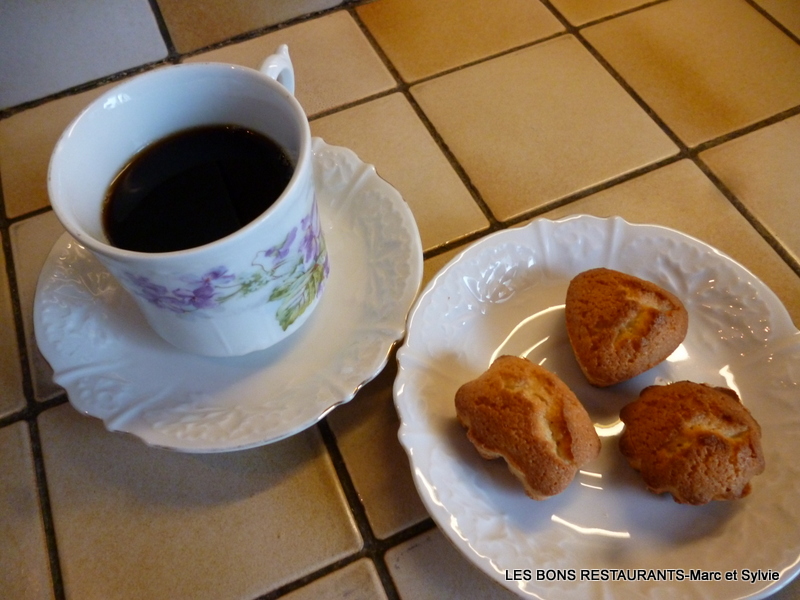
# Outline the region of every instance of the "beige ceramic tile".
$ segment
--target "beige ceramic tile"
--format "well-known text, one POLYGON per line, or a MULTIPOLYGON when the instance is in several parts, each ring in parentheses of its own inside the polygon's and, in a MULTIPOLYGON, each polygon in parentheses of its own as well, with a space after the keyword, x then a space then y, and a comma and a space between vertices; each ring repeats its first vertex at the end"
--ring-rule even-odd
POLYGON ((385 538, 428 517, 414 485, 407 457, 397 438, 399 421, 393 402, 392 387, 397 370, 394 355, 387 366, 376 379, 359 392, 353 401, 339 408, 330 415, 329 422, 335 434, 349 473, 365 508, 371 526, 376 537, 385 538))
POLYGON ((564 26, 537 0, 495 0, 491 2, 480 0, 440 0, 434 3, 427 0, 379 0, 357 7, 357 13, 404 79, 410 82, 520 46, 562 31, 564 26))
POLYGON ((156 0, 176 49, 182 53, 193 51, 238 35, 283 22, 304 15, 331 8, 340 4, 343 0, 196 0, 192 2, 184 2, 180 0, 156 0))
POLYGON ((359 550, 361 542, 319 434, 314 428, 278 443, 251 450, 209 455, 190 455, 150 448, 127 434, 108 433, 99 420, 81 415, 65 404, 44 413, 38 418, 66 596, 88 600, 147 598, 151 600, 183 598, 219 600, 253 598, 359 550))
POLYGON ((774 18, 796 36, 800 37, 800 3, 792 0, 755 0, 755 2, 768 12, 774 18))
POLYGON ((0 489, 0 546, 2 553, 0 564, 0 597, 17 600, 41 600, 53 598, 52 586, 43 525, 39 509, 38 497, 27 424, 19 422, 0 429, 0 471, 2 478, 0 489))
POLYGON ((577 26, 627 10, 632 9, 647 4, 651 0, 595 0, 588 2, 585 0, 551 0, 552 5, 566 17, 572 24, 577 26))
POLYGON ((40 353, 35 341, 33 325, 33 305, 39 273, 52 247, 64 230, 52 211, 16 223, 9 229, 16 273, 24 330, 33 382, 34 393, 37 400, 45 400, 54 396, 63 390, 52 381, 52 370, 40 353))
POLYGON ((778 295, 796 324, 800 326, 800 280, 692 161, 683 160, 544 214, 548 218, 559 218, 573 214, 590 214, 603 217, 620 216, 632 223, 649 223, 667 226, 702 240, 729 255, 750 270, 778 295))
POLYGON ((12 308, 10 287, 6 273, 6 260, 2 249, 0 249, 0 329, 1 333, 0 338, 0 418, 25 407, 25 399, 23 389, 19 350, 17 342, 16 327, 12 308))
POLYGON ((800 261, 800 119, 799 115, 723 144, 700 154, 700 158, 709 166, 730 191, 734 193, 791 254, 796 260, 800 261))
POLYGON ((744 0, 671 0, 585 29, 582 33, 644 100, 687 145, 692 146, 746 126, 800 104, 800 46, 785 35, 744 0))
POLYGON ((341 10, 332 14, 291 26, 252 40, 228 46, 192 57, 186 62, 203 61, 217 61, 244 65, 253 68, 259 68, 266 57, 274 52, 280 44, 287 44, 295 68, 296 86, 296 96, 308 114, 311 115, 385 91, 394 87, 396 82, 349 13, 341 10))
POLYGON ((378 174, 390 183, 399 191, 411 208, 418 225, 424 250, 488 227, 488 222, 468 191, 408 102, 401 94, 394 94, 311 122, 312 135, 322 137, 327 143, 350 148, 365 162, 375 165, 378 174))
POLYGON ((0 122, 0 179, 7 217, 14 218, 33 210, 48 206, 49 200, 47 189, 47 172, 52 151, 61 134, 80 111, 108 87, 104 87, 51 102, 17 114, 0 122))
POLYGON ((361 559, 325 577, 281 598, 286 600, 386 600, 386 596, 374 566, 368 559, 361 559))
POLYGON ((450 543, 438 529, 434 529, 389 550, 386 554, 387 565, 402 600, 442 600, 446 599, 493 600, 511 600, 517 596, 499 585, 473 565, 450 543))
POLYGON ((564 36, 426 82, 412 88, 412 93, 498 219, 504 220, 570 194, 614 178, 677 152, 677 148, 645 113, 574 37, 564 36))

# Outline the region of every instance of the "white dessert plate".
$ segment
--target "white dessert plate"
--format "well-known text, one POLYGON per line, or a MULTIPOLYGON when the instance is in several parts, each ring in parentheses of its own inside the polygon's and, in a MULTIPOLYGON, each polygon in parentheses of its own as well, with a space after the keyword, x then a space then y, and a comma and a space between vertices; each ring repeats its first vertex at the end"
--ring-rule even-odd
POLYGON ((393 346, 404 334, 406 315, 418 291, 422 273, 422 246, 414 217, 399 193, 348 149, 331 146, 316 138, 313 144, 318 204, 332 269, 322 300, 303 328, 272 348, 235 358, 213 358, 182 353, 152 332, 130 297, 88 252, 66 233, 56 242, 40 275, 34 304, 34 324, 38 346, 54 370, 54 380, 66 389, 70 401, 78 411, 102 419, 108 429, 128 432, 154 446, 189 452, 219 452, 253 447, 273 442, 310 427, 338 405, 350 401, 360 387, 380 372, 393 346))
POLYGON ((469 559, 499 583, 521 596, 543 600, 633 598, 685 598, 730 599, 767 597, 792 579, 800 568, 800 337, 781 302, 762 282, 735 261, 696 239, 663 227, 630 224, 621 219, 578 216, 559 221, 537 220, 522 228, 502 231, 480 240, 456 257, 430 282, 411 310, 405 342, 398 352, 399 370, 393 393, 401 421, 399 437, 408 454, 419 493, 438 526, 469 559), (619 409, 649 385, 685 379, 735 388, 762 428, 767 470, 753 480, 753 492, 744 499, 698 506, 678 505, 668 495, 652 495, 618 451, 619 409), (564 493, 541 502, 530 500, 502 462, 481 459, 456 420, 453 399, 458 386, 482 373, 499 354, 523 355, 557 373, 585 404, 603 441, 600 457, 585 466, 564 493), (564 324, 564 299, 569 280, 582 270, 603 266, 645 278, 679 295, 690 313, 690 326, 684 342, 667 361, 628 382, 600 390, 587 384, 572 354, 564 324))

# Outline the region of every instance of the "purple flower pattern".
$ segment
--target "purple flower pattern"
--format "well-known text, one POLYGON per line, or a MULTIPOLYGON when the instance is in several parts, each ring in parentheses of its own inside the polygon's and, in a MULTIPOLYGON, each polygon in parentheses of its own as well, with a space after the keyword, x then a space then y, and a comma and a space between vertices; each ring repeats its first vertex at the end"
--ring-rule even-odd
POLYGON ((156 306, 177 313, 187 313, 214 308, 237 296, 244 296, 271 285, 268 301, 280 301, 276 316, 284 331, 296 320, 322 291, 329 269, 328 253, 321 231, 317 207, 315 203, 312 212, 301 220, 300 226, 292 229, 281 243, 258 252, 251 263, 257 269, 246 275, 237 276, 224 266, 219 266, 199 276, 187 276, 180 279, 186 285, 171 289, 153 282, 148 277, 128 273, 127 278, 135 294, 156 306))

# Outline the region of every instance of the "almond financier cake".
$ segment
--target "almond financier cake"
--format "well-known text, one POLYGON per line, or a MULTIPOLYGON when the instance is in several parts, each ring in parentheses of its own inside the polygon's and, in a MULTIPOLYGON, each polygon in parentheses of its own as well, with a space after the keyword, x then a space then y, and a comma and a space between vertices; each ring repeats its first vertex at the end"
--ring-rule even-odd
POLYGON ((501 356, 479 377, 462 385, 456 393, 455 403, 458 420, 467 430, 467 436, 482 457, 488 459, 502 457, 513 474, 521 481, 528 496, 538 501, 562 492, 570 483, 581 466, 596 457, 600 450, 600 440, 586 410, 568 387, 554 374, 526 359, 514 356, 501 356))
POLYGON ((618 271, 604 268, 598 268, 582 272, 571 280, 566 296, 565 315, 567 332, 576 360, 591 385, 606 387, 632 378, 662 362, 681 344, 688 330, 688 314, 682 302, 673 294, 652 283, 618 271))
POLYGON ((649 489, 655 493, 669 492, 678 503, 697 505, 714 500, 728 500, 742 498, 751 492, 750 479, 764 471, 765 463, 761 442, 761 428, 733 390, 686 381, 644 388, 637 400, 623 407, 619 416, 626 425, 619 442, 620 450, 633 468, 640 472, 649 489))

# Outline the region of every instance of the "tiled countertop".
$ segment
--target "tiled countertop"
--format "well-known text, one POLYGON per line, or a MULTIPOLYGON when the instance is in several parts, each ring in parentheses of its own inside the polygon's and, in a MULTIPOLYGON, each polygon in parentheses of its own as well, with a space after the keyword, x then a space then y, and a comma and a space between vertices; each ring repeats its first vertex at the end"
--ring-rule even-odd
MULTIPOLYGON (((483 599, 512 597, 463 559, 431 522, 414 488, 408 462, 397 440, 398 419, 392 401, 393 361, 374 382, 316 426, 274 445, 230 454, 193 456, 153 449, 71 409, 36 347, 31 324, 36 277, 52 244, 63 231, 49 207, 44 181, 50 150, 67 123, 113 81, 167 62, 214 60, 256 66, 281 43, 289 44, 297 74, 297 96, 311 118, 312 133, 332 144, 349 147, 401 192, 417 219, 426 258, 424 284, 465 245, 493 231, 540 216, 555 217, 581 213, 666 225, 710 243, 750 269, 780 297, 796 324, 800 324, 800 3, 784 0, 379 0, 372 2, 235 0, 70 2, 18 0, 0 7, 0 177, 2 182, 0 320, 0 597, 19 599, 154 599, 457 598, 483 599)), ((793 582, 773 597, 800 600, 800 583, 793 582)))

